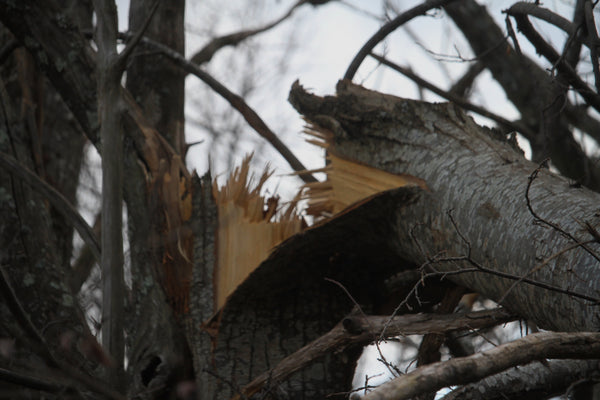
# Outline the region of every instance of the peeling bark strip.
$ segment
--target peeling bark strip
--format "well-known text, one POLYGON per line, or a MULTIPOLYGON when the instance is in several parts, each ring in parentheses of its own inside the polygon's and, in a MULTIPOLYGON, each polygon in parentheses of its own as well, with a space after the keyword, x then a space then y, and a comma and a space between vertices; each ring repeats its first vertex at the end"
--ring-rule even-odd
MULTIPOLYGON (((452 273, 449 279, 496 300, 503 298, 502 304, 512 311, 531 319, 544 329, 597 331, 600 327, 598 304, 520 282, 505 295, 517 278, 525 276, 533 280, 596 298, 600 292, 599 265, 594 256, 556 230, 537 223, 527 207, 525 193, 530 176, 537 166, 526 160, 493 130, 476 125, 471 118, 452 104, 432 104, 404 99, 367 90, 343 80, 337 85, 337 96, 319 97, 308 93, 296 82, 290 93, 290 103, 319 129, 331 131, 330 150, 338 156, 395 174, 409 174, 424 180, 431 193, 420 191, 420 200, 407 207, 389 208, 389 214, 395 225, 394 239, 400 256, 416 263, 428 263, 434 270, 452 273), (514 279, 506 279, 481 271, 485 269, 510 274, 514 279), (465 268, 472 272, 459 272, 465 268)), ((542 170, 530 186, 529 198, 536 214, 558 226, 581 242, 595 239, 586 231, 586 223, 596 228, 600 223, 598 211, 600 195, 585 189, 570 187, 566 179, 542 170)), ((599 243, 593 242, 587 246, 593 251, 598 251, 599 243)))

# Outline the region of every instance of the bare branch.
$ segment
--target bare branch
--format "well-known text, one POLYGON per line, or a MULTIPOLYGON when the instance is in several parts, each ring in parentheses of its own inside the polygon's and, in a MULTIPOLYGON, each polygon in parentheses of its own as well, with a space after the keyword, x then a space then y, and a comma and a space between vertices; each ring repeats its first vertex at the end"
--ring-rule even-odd
POLYGON ((127 60, 144 35, 144 34, 149 26, 153 16, 158 8, 160 1, 156 0, 155 1, 150 10, 149 13, 140 30, 134 34, 124 50, 120 53, 118 59, 115 61, 119 64, 119 68, 123 70, 125 69, 127 60))
POLYGON ((547 398, 553 394, 563 393, 572 383, 584 378, 592 377, 599 369, 599 360, 549 360, 546 364, 534 363, 524 366, 515 367, 471 384, 462 386, 445 395, 441 400, 455 400, 468 398, 475 400, 502 400, 520 398, 534 398, 538 399, 547 398))
POLYGON ((300 172, 299 176, 307 183, 312 182, 316 182, 316 180, 310 173, 306 172, 308 170, 296 157, 289 149, 266 124, 255 111, 246 103, 242 97, 232 92, 208 73, 189 61, 182 55, 166 46, 145 37, 141 40, 146 44, 151 46, 169 59, 182 69, 198 77, 228 102, 235 109, 242 115, 247 122, 256 132, 270 143, 282 156, 288 163, 294 171, 300 172))
POLYGON ((98 243, 97 238, 92 229, 78 212, 63 195, 41 178, 9 155, 0 151, 0 166, 21 179, 31 187, 40 193, 49 200, 56 209, 59 212, 72 224, 91 251, 97 262, 100 262, 100 247, 98 243))
POLYGON ((593 6, 591 2, 587 1, 584 5, 584 19, 587 30, 589 45, 591 62, 595 78, 595 85, 597 92, 600 91, 600 68, 598 64, 598 46, 600 42, 596 28, 593 11, 593 6))
POLYGON ((425 366, 384 384, 364 397, 365 400, 396 400, 409 399, 419 394, 432 391, 436 391, 444 387, 474 382, 485 377, 505 370, 515 366, 549 358, 562 359, 574 358, 581 359, 591 359, 600 357, 600 333, 591 333, 587 332, 579 333, 546 332, 532 334, 512 342, 501 345, 490 350, 467 357, 458 358, 425 366))
POLYGON ((448 100, 449 100, 466 109, 493 120, 500 124, 511 128, 527 137, 532 137, 536 135, 527 127, 521 123, 508 120, 479 106, 473 104, 461 97, 451 92, 442 90, 433 84, 420 77, 409 69, 396 64, 379 55, 370 52, 370 56, 400 73, 404 75, 415 82, 419 85, 448 100))
POLYGON ((370 343, 381 331, 387 325, 386 337, 405 335, 433 333, 441 333, 465 329, 478 329, 497 325, 515 320, 518 317, 508 314, 504 309, 495 309, 466 314, 456 314, 444 315, 426 314, 398 316, 391 319, 387 316, 351 316, 346 318, 329 332, 282 360, 276 367, 260 375, 242 389, 242 393, 248 397, 256 393, 270 380, 274 384, 281 382, 294 373, 309 365, 314 361, 334 351, 341 351, 352 345, 364 345, 370 343))
POLYGON ((0 64, 3 64, 6 59, 12 54, 12 52, 20 46, 19 42, 15 39, 14 38, 10 40, 9 39, 8 43, 4 44, 2 48, 0 50, 0 64))
POLYGON ((190 61, 195 64, 200 65, 210 61, 216 52, 226 46, 235 46, 244 40, 248 38, 267 31, 273 28, 291 16, 298 7, 308 2, 307 0, 298 0, 282 16, 271 22, 259 28, 244 30, 219 37, 213 39, 192 57, 190 61))
POLYGON ((124 304, 125 290, 124 286, 122 221, 123 181, 123 141, 121 127, 123 105, 120 80, 123 72, 116 46, 118 33, 117 24, 117 12, 114 0, 93 0, 98 22, 96 30, 97 58, 97 77, 98 113, 100 120, 100 133, 102 149, 102 230, 101 234, 102 248, 101 260, 102 280, 102 341, 104 347, 116 361, 117 368, 109 370, 110 379, 118 390, 123 389, 124 383, 121 375, 124 359, 124 304))
MULTIPOLYGON (((585 100, 589 105, 600 111, 600 96, 596 93, 584 82, 567 62, 563 60, 553 47, 545 41, 541 35, 534 28, 524 12, 518 7, 513 6, 504 12, 515 18, 519 31, 523 33, 535 48, 537 52, 543 56, 555 66, 565 79, 585 100)), ((523 3, 519 3, 515 5, 518 6, 523 3)))
POLYGON ((450 3, 455 0, 429 0, 401 14, 391 21, 382 26, 362 47, 351 62, 345 74, 343 79, 352 80, 360 65, 367 56, 375 47, 381 41, 392 32, 405 23, 416 17, 424 14, 434 8, 438 8, 450 3))

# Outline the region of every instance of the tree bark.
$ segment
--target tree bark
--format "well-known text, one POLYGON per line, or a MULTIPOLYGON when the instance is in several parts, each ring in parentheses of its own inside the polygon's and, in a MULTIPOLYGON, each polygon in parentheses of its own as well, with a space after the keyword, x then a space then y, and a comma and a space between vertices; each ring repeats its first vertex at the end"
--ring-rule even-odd
POLYGON ((475 383, 466 385, 456 389, 444 396, 442 400, 451 400, 468 398, 475 400, 502 400, 509 399, 518 400, 549 398, 565 392, 573 382, 592 378, 600 366, 599 360, 551 360, 546 363, 534 363, 524 366, 516 367, 495 375, 490 376, 475 383))
POLYGON ((539 162, 547 157, 551 157, 553 163, 564 176, 577 180, 596 191, 600 190, 600 171, 595 163, 587 157, 572 135, 567 118, 562 112, 565 107, 572 108, 565 94, 567 88, 562 80, 553 78, 530 58, 516 52, 505 39, 505 35, 482 5, 473 0, 466 0, 445 5, 444 9, 465 36, 478 59, 489 69, 495 79, 502 87, 510 100, 520 112, 522 116, 522 122, 535 132, 535 136, 525 135, 531 144, 533 160, 539 162))
POLYGON ((596 331, 600 326, 597 304, 567 294, 520 282, 513 287, 515 281, 492 273, 509 274, 515 278, 524 277, 595 299, 599 290, 597 244, 579 245, 562 233, 566 232, 582 243, 594 239, 584 225, 598 226, 600 219, 596 211, 600 196, 586 189, 572 188, 567 180, 542 169, 531 183, 529 198, 534 212, 560 229, 553 228, 534 217, 528 207, 525 193, 532 173, 538 166, 527 161, 494 131, 477 125, 459 109, 451 104, 430 104, 376 93, 342 80, 338 85, 336 97, 320 97, 308 94, 296 83, 292 89, 289 101, 312 123, 333 132, 332 143, 328 149, 336 155, 393 173, 406 173, 425 180, 429 190, 396 189, 415 192, 417 199, 411 206, 388 210, 397 251, 403 258, 448 274, 449 279, 501 303, 521 316, 532 319, 543 329, 596 331))

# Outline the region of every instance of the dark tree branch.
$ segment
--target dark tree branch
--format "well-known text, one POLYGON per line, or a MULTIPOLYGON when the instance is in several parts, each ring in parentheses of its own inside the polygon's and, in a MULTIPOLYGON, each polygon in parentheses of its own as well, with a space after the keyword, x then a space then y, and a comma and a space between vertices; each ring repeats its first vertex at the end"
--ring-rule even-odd
POLYGON ((95 234, 92 229, 76 210, 63 195, 38 176, 9 155, 4 153, 0 152, 0 166, 21 179, 31 187, 40 193, 51 202, 54 207, 72 224, 91 251, 95 259, 99 262, 100 258, 100 248, 95 234))
POLYGON ((289 149, 266 124, 254 110, 246 103, 242 97, 232 92, 226 87, 209 74, 177 52, 155 41, 144 37, 142 41, 168 58, 178 66, 184 70, 196 76, 204 82, 223 98, 235 109, 242 115, 247 122, 256 132, 270 143, 282 156, 288 163, 294 171, 301 172, 298 174, 306 183, 313 182, 317 181, 310 173, 306 172, 307 168, 303 165, 289 149))
POLYGON ((590 105, 600 112, 600 96, 588 86, 565 60, 561 59, 561 57, 551 45, 547 43, 539 33, 535 29, 527 17, 527 14, 521 9, 520 5, 530 3, 519 3, 504 11, 509 15, 515 18, 519 31, 524 34, 535 48, 537 52, 543 56, 557 68, 559 72, 564 78, 585 100, 590 105))
POLYGON ((463 98, 467 99, 475 80, 485 69, 485 66, 482 62, 478 61, 471 64, 466 72, 459 80, 454 83, 448 92, 463 98))
POLYGON ((527 127, 521 123, 508 120, 496 114, 491 112, 484 108, 473 104, 461 97, 449 91, 442 90, 433 84, 422 78, 407 68, 394 63, 379 55, 372 53, 369 55, 383 64, 397 71, 415 82, 419 85, 448 100, 451 101, 467 110, 472 111, 480 115, 493 120, 504 126, 509 127, 521 133, 526 137, 531 137, 535 134, 527 127))
POLYGON ((98 113, 100 120, 100 132, 102 151, 102 209, 101 213, 102 223, 101 239, 102 245, 101 263, 102 277, 102 341, 104 347, 116 361, 116 368, 109 370, 110 379, 118 390, 124 389, 124 382, 122 372, 124 357, 124 300, 125 294, 123 265, 124 263, 122 231, 123 227, 122 212, 123 190, 123 142, 121 124, 124 107, 121 95, 122 88, 120 82, 124 65, 118 60, 122 60, 117 52, 117 12, 114 0, 93 0, 94 7, 98 21, 95 36, 98 49, 96 75, 97 73, 98 113))
POLYGON ((121 52, 116 60, 116 61, 123 72, 126 66, 127 60, 142 38, 144 34, 149 26, 153 16, 158 8, 160 1, 156 0, 152 6, 146 19, 142 25, 141 29, 133 35, 124 50, 121 52))
POLYGON ((3 64, 6 60, 13 52, 16 49, 20 46, 19 42, 15 39, 14 38, 9 41, 3 45, 3 46, 0 50, 0 64, 3 64))
POLYGON ((382 385, 364 397, 365 400, 398 400, 409 399, 419 394, 438 390, 444 387, 470 383, 515 366, 549 358, 560 359, 591 359, 600 357, 600 333, 591 333, 587 332, 573 333, 544 332, 536 333, 472 356, 452 359, 445 362, 440 362, 419 368, 382 385))
POLYGON ((248 38, 267 31, 273 28, 291 16, 298 7, 310 2, 306 0, 299 0, 290 7, 287 12, 280 17, 269 23, 261 27, 254 29, 244 30, 219 37, 213 39, 199 51, 191 57, 190 61, 198 66, 211 60, 215 53, 224 47, 229 46, 235 46, 248 38))
POLYGON ((565 392, 572 383, 582 379, 594 377, 600 366, 598 360, 548 360, 547 363, 532 363, 525 366, 519 366, 470 384, 462 386, 445 395, 441 400, 457 400, 461 399, 484 400, 529 399, 551 398, 565 392))
POLYGON ((65 386, 26 374, 2 368, 0 368, 0 381, 8 382, 16 385, 20 385, 29 388, 53 393, 60 392, 66 389, 65 386))
POLYGON ((591 62, 595 79, 595 83, 596 91, 600 93, 600 69, 598 63, 598 47, 600 44, 600 39, 597 32, 596 27, 593 11, 593 6, 591 1, 586 1, 584 5, 584 18, 588 37, 590 53, 591 62))
POLYGON ((273 385, 281 382, 294 373, 309 365, 316 360, 334 351, 338 352, 354 345, 365 345, 372 342, 386 326, 386 337, 405 335, 435 333, 442 333, 467 329, 477 329, 490 327, 517 319, 502 309, 497 309, 465 314, 438 315, 434 314, 404 315, 391 318, 387 316, 352 316, 346 318, 329 332, 282 360, 276 367, 260 375, 242 389, 242 393, 249 397, 261 390, 269 380, 273 385))
POLYGON ((462 32, 476 55, 492 74, 494 79, 501 85, 509 99, 522 114, 522 122, 537 134, 527 138, 530 142, 532 150, 532 159, 538 162, 550 155, 555 166, 567 177, 580 181, 585 185, 595 190, 600 188, 600 171, 594 161, 587 157, 573 137, 568 122, 562 113, 564 106, 569 109, 570 105, 565 96, 566 84, 549 76, 547 72, 525 55, 518 55, 509 45, 490 51, 491 43, 498 43, 506 36, 488 13, 485 8, 473 0, 464 0, 445 7, 446 11, 462 32), (555 104, 552 110, 547 109, 549 104, 555 104))
POLYGON ((430 10, 434 8, 438 8, 446 5, 455 0, 429 0, 401 14, 380 28, 362 47, 351 62, 345 74, 343 79, 352 80, 362 62, 376 46, 379 43, 386 37, 400 26, 418 16, 425 14, 430 10))

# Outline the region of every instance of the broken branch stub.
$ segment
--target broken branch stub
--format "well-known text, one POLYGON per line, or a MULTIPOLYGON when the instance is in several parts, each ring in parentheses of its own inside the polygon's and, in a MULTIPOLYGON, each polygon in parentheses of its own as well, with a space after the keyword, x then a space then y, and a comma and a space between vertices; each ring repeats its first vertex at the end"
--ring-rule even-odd
POLYGON ((503 299, 503 305, 522 316, 532 319, 542 328, 567 331, 600 329, 598 302, 580 299, 536 284, 536 282, 596 298, 600 289, 599 268, 594 252, 599 250, 598 242, 580 246, 563 233, 568 232, 577 241, 582 243, 593 239, 578 221, 597 227, 600 223, 597 207, 600 202, 600 195, 582 188, 572 189, 566 179, 544 170, 537 174, 528 195, 535 212, 563 230, 552 229, 549 224, 539 224, 528 209, 525 194, 531 174, 538 166, 525 160, 499 132, 478 125, 458 107, 448 103, 434 104, 405 99, 368 90, 347 81, 339 81, 336 96, 321 97, 308 93, 296 82, 291 89, 289 100, 310 124, 318 128, 322 137, 327 137, 328 151, 337 157, 394 174, 406 174, 423 180, 430 192, 426 201, 416 201, 409 207, 393 207, 388 210, 394 237, 384 239, 394 243, 399 255, 416 264, 428 263, 433 270, 449 273, 449 279, 495 300, 503 299), (525 275, 530 282, 519 281, 525 275))

